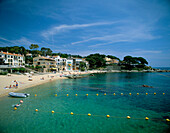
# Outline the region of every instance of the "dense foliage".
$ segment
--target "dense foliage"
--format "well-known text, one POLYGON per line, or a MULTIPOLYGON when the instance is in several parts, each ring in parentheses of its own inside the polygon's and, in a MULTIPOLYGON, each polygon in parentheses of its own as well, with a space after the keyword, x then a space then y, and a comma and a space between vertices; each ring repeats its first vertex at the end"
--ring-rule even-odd
MULTIPOLYGON (((106 67, 106 62, 104 58, 107 57, 113 59, 119 60, 119 64, 118 65, 120 66, 124 69, 129 70, 136 69, 140 69, 149 68, 145 66, 149 64, 148 63, 143 57, 139 57, 125 56, 122 62, 118 57, 111 55, 107 55, 107 56, 102 54, 96 53, 95 54, 91 54, 85 57, 89 64, 90 69, 95 69, 103 67, 106 67)), ((74 55, 63 53, 53 53, 53 51, 49 48, 42 47, 41 50, 38 50, 39 46, 36 44, 31 44, 29 48, 31 49, 25 49, 25 48, 21 46, 22 47, 17 46, 7 47, 0 47, 0 51, 2 51, 12 53, 20 54, 25 55, 25 58, 26 64, 32 64, 33 62, 33 57, 35 57, 39 55, 45 56, 49 55, 50 56, 54 56, 58 55, 63 58, 68 58, 72 57, 77 58, 83 58, 82 56, 78 55, 74 55), (33 55, 31 56, 26 56, 27 53, 31 53, 33 55)), ((82 70, 84 67, 82 63, 81 62, 82 70)))
POLYGON ((89 62, 91 70, 92 69, 97 69, 95 68, 105 67, 106 65, 106 61, 103 59, 107 56, 103 55, 102 55, 98 53, 94 54, 91 54, 86 57, 86 60, 89 62))
POLYGON ((120 59, 118 57, 110 55, 107 55, 108 58, 115 59, 120 61, 120 59))
POLYGON ((80 65, 79 66, 81 71, 85 71, 86 65, 86 63, 84 62, 80 62, 80 65))
POLYGON ((22 47, 17 46, 14 46, 10 47, 0 47, 0 51, 12 53, 19 54, 26 55, 29 50, 26 50, 24 47, 20 46, 22 47))
POLYGON ((52 50, 49 48, 42 47, 41 50, 41 55, 45 56, 50 55, 52 55, 52 50))
POLYGON ((122 65, 124 65, 124 69, 131 70, 134 68, 144 68, 147 64, 148 66, 148 62, 146 61, 147 60, 142 57, 139 57, 125 56, 123 60, 122 65))

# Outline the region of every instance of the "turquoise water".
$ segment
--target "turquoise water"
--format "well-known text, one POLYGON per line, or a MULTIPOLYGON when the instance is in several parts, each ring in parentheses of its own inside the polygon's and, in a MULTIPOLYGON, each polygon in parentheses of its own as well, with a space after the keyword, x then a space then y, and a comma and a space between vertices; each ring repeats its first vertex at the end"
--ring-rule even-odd
POLYGON ((163 119, 170 118, 170 73, 109 73, 107 74, 94 74, 96 76, 79 79, 73 79, 59 80, 48 83, 27 89, 20 92, 31 93, 30 97, 23 99, 24 103, 16 110, 13 110, 12 105, 18 103, 23 98, 12 98, 7 96, 0 98, 0 133, 47 133, 45 132, 54 133, 113 133, 162 133, 170 131, 169 123, 162 121, 163 119), (144 84, 155 87, 153 88, 145 88, 141 86, 144 84), (144 119, 146 116, 150 118, 148 121, 144 119), (108 113, 111 117, 109 118, 105 117, 108 113), (131 119, 126 119, 126 116, 131 116, 131 119), (69 112, 74 112, 74 115, 70 115, 69 112), (91 116, 85 115, 89 113, 93 114, 91 116), (50 113, 53 109, 56 113, 50 113), (35 108, 40 111, 35 112, 35 108), (144 95, 147 91, 148 95, 144 95), (156 91, 156 95, 152 94, 156 91), (99 96, 95 96, 98 92, 99 96), (106 96, 102 95, 106 92, 106 96), (113 93, 117 93, 114 97, 113 93), (128 93, 132 93, 131 97, 128 93), (35 98, 34 94, 38 94, 35 98), (69 97, 65 95, 69 93, 69 97), (125 95, 120 95, 121 92, 125 95), (55 94, 59 95, 56 98, 55 94), (141 93, 138 95, 135 93, 141 93), (161 94, 165 92, 165 95, 161 94), (79 94, 76 97, 75 94, 79 94), (87 97, 86 94, 90 94, 87 97))

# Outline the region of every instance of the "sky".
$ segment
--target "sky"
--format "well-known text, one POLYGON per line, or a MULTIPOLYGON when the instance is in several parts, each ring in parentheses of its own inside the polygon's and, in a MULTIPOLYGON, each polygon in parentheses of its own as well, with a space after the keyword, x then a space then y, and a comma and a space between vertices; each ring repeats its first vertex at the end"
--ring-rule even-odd
POLYGON ((77 54, 84 56, 91 54, 97 53, 116 56, 122 60, 124 56, 128 55, 138 57, 143 57, 148 61, 150 66, 155 67, 170 67, 170 0, 0 0, 0 47, 7 46, 23 46, 28 49, 29 49, 30 44, 38 44, 40 48, 45 47, 50 48, 55 53, 62 52, 60 53, 77 54))

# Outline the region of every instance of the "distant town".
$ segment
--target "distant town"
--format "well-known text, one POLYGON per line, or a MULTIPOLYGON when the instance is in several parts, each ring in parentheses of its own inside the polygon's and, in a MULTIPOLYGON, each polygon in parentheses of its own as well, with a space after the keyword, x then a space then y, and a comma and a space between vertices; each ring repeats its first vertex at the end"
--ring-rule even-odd
POLYGON ((146 69, 144 70, 153 69, 149 66, 148 65, 147 67, 148 63, 143 57, 139 57, 125 56, 123 60, 121 60, 117 57, 112 55, 105 55, 97 53, 88 55, 88 56, 83 57, 79 55, 75 55, 59 53, 53 53, 51 49, 49 48, 42 47, 41 50, 38 50, 39 46, 36 44, 31 44, 29 48, 31 49, 26 49, 23 47, 16 46, 10 47, 0 47, 0 73, 5 75, 6 73, 21 72, 31 71, 42 72, 52 72, 73 71, 84 71, 97 69, 104 70, 141 70, 146 69))

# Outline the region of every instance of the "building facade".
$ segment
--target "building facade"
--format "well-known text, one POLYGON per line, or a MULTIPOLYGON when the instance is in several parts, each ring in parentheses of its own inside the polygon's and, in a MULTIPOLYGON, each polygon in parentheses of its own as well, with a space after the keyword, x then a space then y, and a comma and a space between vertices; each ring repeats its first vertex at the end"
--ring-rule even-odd
POLYGON ((73 58, 67 58, 66 63, 66 71, 73 71, 73 58))
POLYGON ((110 58, 106 57, 104 58, 106 62, 106 64, 118 64, 119 62, 120 61, 116 59, 112 59, 110 58))
POLYGON ((56 62, 57 71, 66 71, 66 63, 67 59, 66 58, 62 58, 58 55, 59 56, 55 56, 49 57, 55 60, 56 62))
POLYGON ((56 69, 56 61, 53 59, 41 56, 33 58, 33 63, 34 67, 39 66, 41 66, 43 68, 43 72, 47 72, 53 70, 51 69, 56 69))
POLYGON ((16 66, 21 66, 25 65, 25 59, 24 55, 12 53, 5 52, 1 51, 0 54, 0 65, 16 66))

